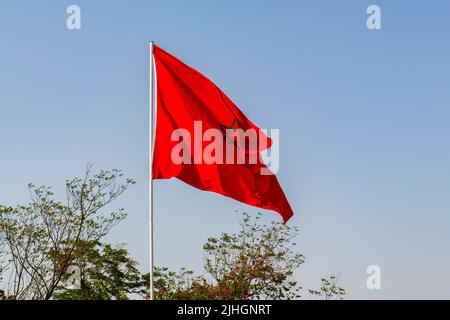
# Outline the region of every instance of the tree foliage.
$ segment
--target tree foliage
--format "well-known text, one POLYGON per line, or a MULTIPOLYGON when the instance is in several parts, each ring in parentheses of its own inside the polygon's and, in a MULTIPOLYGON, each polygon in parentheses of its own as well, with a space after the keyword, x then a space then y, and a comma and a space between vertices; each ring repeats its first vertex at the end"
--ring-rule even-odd
MULTIPOLYGON (((30 299, 43 300, 55 299, 72 300, 121 300, 137 297, 136 294, 148 298, 149 274, 143 275, 139 272, 137 263, 123 246, 105 243, 104 238, 112 228, 124 219, 126 215, 123 209, 116 210, 109 208, 110 204, 121 196, 135 181, 125 178, 120 170, 103 171, 93 174, 89 165, 83 177, 65 181, 65 201, 58 201, 51 188, 29 185, 30 200, 28 204, 14 207, 0 206, 0 300, 30 299)), ((304 256, 298 252, 294 240, 298 233, 298 228, 277 222, 262 224, 260 214, 253 218, 243 213, 240 223, 240 229, 235 233, 222 233, 219 237, 209 237, 204 246, 204 275, 197 275, 186 269, 174 272, 166 268, 155 268, 154 281, 156 298, 162 300, 221 299, 239 300, 248 299, 299 299, 302 288, 294 278, 294 274, 305 261, 304 256)), ((326 300, 341 299, 346 291, 338 286, 338 277, 322 278, 320 290, 308 290, 312 295, 326 300)))
POLYGON ((62 283, 56 291, 54 298, 62 300, 127 300, 130 294, 139 292, 141 285, 141 275, 137 267, 137 262, 128 256, 128 251, 121 246, 115 247, 110 244, 102 244, 96 241, 90 241, 88 242, 80 242, 75 251, 72 265, 73 275, 69 272, 65 274, 62 283))
POLYGON ((39 187, 29 184, 30 202, 26 205, 20 205, 15 207, 0 206, 0 240, 6 252, 9 278, 4 295, 12 299, 51 299, 65 276, 69 267, 73 264, 77 253, 86 243, 98 243, 114 226, 125 218, 125 213, 123 209, 106 211, 106 207, 120 196, 134 181, 129 179, 125 179, 120 170, 102 171, 93 175, 89 165, 84 177, 67 180, 65 186, 65 201, 61 202, 57 200, 51 188, 43 186, 39 187))
POLYGON ((194 276, 193 272, 183 269, 178 273, 171 271, 166 268, 159 268, 155 274, 156 298, 161 299, 231 299, 235 300, 246 299, 292 299, 300 297, 301 286, 293 279, 293 274, 304 262, 304 256, 295 250, 296 244, 293 240, 299 230, 294 227, 275 222, 268 225, 260 222, 261 216, 257 216, 252 220, 248 214, 243 214, 240 226, 240 231, 234 234, 224 233, 220 236, 209 238, 203 248, 205 255, 205 276, 194 276))
POLYGON ((319 290, 311 289, 308 290, 311 295, 319 298, 325 300, 342 300, 346 293, 345 289, 338 285, 339 280, 338 276, 333 274, 327 278, 321 278, 321 286, 319 290))

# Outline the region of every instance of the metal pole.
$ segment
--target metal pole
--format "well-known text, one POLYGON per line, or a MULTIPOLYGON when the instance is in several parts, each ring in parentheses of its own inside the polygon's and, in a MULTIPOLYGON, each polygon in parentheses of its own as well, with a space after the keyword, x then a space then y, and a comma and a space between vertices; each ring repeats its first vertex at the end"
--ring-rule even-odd
POLYGON ((149 89, 149 169, 149 204, 148 208, 149 212, 149 242, 150 250, 149 254, 150 272, 150 281, 149 285, 150 293, 150 300, 155 300, 154 293, 153 271, 154 267, 154 240, 153 217, 153 178, 152 174, 153 154, 154 128, 154 122, 153 118, 154 114, 154 70, 153 49, 154 44, 152 40, 150 43, 150 48, 149 89))

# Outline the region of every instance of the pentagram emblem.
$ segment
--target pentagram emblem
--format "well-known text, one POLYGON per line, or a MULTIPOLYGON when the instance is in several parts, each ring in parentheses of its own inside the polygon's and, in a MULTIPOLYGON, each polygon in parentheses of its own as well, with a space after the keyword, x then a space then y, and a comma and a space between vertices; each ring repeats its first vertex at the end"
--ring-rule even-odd
POLYGON ((237 124, 237 120, 235 117, 230 127, 223 124, 221 124, 221 128, 224 132, 224 141, 226 142, 234 145, 239 149, 237 142, 233 133, 235 133, 238 128, 234 126, 238 125, 237 124))

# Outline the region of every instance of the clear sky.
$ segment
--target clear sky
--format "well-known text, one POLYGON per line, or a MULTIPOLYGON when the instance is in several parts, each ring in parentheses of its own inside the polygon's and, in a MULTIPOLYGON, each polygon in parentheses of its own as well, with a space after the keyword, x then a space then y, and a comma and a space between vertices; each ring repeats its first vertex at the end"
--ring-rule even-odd
MULTIPOLYGON (((131 253, 148 270, 147 170, 148 94, 148 41, 152 40, 213 80, 255 124, 263 128, 279 128, 281 136, 281 161, 279 179, 295 212, 290 224, 299 226, 301 231, 297 241, 307 260, 297 276, 305 288, 318 287, 321 276, 335 272, 341 273, 341 285, 347 289, 349 298, 450 298, 450 147, 450 58, 450 3, 445 1, 258 1, 52 1, 4 1, 0 2, 0 151, 0 203, 12 205, 26 201, 28 182, 55 186, 57 191, 62 191, 65 179, 80 175, 89 161, 98 169, 118 168, 139 182, 116 204, 126 208, 130 216, 111 234, 110 241, 126 242, 131 253), (66 9, 71 3, 81 6, 82 28, 78 31, 66 30, 66 9), (382 14, 382 30, 369 31, 366 27, 366 9, 371 4, 379 4, 382 14), (374 264, 382 268, 382 290, 371 291, 366 288, 366 267, 374 264)), ((176 180, 155 182, 156 246, 156 263, 174 268, 186 266, 200 272, 203 256, 200 248, 208 236, 236 230, 237 223, 236 210, 255 214, 258 210, 212 193, 198 191, 176 180)), ((274 212, 265 212, 264 221, 280 218, 274 212)))

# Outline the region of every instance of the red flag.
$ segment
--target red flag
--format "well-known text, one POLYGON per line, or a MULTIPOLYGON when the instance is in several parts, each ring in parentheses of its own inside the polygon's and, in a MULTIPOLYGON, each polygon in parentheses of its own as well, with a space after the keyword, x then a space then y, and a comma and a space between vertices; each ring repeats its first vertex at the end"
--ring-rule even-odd
POLYGON ((288 221, 293 212, 277 180, 275 175, 262 175, 261 170, 268 169, 260 158, 259 152, 270 146, 271 142, 238 108, 219 88, 206 77, 157 46, 154 45, 157 91, 156 134, 153 163, 153 179, 169 179, 175 177, 198 189, 215 192, 253 206, 276 211, 282 216, 284 222, 288 221), (237 142, 239 139, 233 133, 238 129, 258 132, 257 144, 237 142), (209 129, 216 129, 223 133, 223 141, 216 141, 217 136, 208 134, 214 131, 209 129), (202 157, 207 153, 223 161, 209 162, 202 157), (231 158, 233 163, 227 162, 229 150, 234 150, 235 154, 231 158), (215 146, 220 146, 219 142, 223 142, 223 149, 211 147, 212 142, 216 142, 215 146), (182 163, 173 160, 174 154, 183 159, 182 163), (256 154, 256 162, 249 159, 256 154), (242 155, 241 162, 236 160, 242 155), (209 140, 204 138, 209 136, 209 140))

